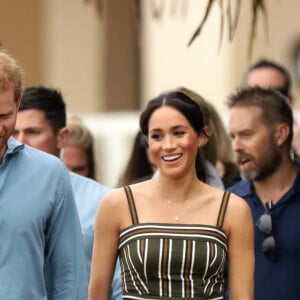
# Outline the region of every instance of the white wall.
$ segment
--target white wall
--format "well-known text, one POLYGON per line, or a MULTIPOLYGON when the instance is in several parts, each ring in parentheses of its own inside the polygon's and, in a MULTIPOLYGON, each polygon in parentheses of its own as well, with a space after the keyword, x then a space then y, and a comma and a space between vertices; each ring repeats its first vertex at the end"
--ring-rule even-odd
MULTIPOLYGON (((228 41, 227 18, 224 19, 224 34, 221 48, 218 53, 220 19, 221 15, 219 6, 215 3, 201 34, 189 48, 187 42, 196 28, 204 14, 207 1, 191 0, 165 0, 165 10, 161 20, 157 20, 151 17, 151 0, 144 0, 143 4, 142 19, 143 30, 142 37, 142 74, 143 78, 142 101, 145 102, 164 90, 183 85, 193 89, 212 102, 222 115, 226 110, 225 101, 227 96, 235 90, 240 84, 244 73, 250 63, 255 61, 259 58, 264 57, 275 60, 289 68, 293 76, 294 84, 293 91, 298 99, 299 88, 296 84, 294 70, 295 63, 292 59, 292 53, 295 42, 300 40, 300 20, 299 16, 300 2, 292 0, 274 1, 265 1, 267 7, 269 35, 266 34, 261 11, 258 15, 258 23, 256 39, 251 60, 248 56, 248 41, 251 19, 251 1, 241 1, 241 13, 236 33, 232 43, 228 41), (181 8, 185 2, 187 9, 182 18, 181 8), (176 10, 171 18, 170 13, 175 6, 176 10)), ((224 1, 224 15, 226 15, 226 6, 229 1, 224 1)), ((236 1, 230 1, 233 6, 236 1)), ((163 1, 154 1, 159 4, 163 1)), ((300 108, 300 99, 297 104, 300 108)))
POLYGON ((193 32, 196 28, 204 12, 206 1, 191 0, 186 2, 187 8, 186 14, 182 16, 181 6, 184 1, 176 1, 177 5, 177 11, 173 17, 169 16, 172 4, 171 1, 166 0, 166 10, 161 20, 154 19, 151 15, 150 1, 145 0, 143 7, 142 60, 142 75, 143 79, 142 98, 144 102, 165 90, 175 88, 179 86, 185 86, 193 89, 214 103, 218 109, 222 110, 224 98, 232 84, 232 71, 230 67, 234 54, 229 44, 224 41, 221 49, 218 53, 219 31, 219 11, 218 6, 214 7, 212 13, 207 22, 200 37, 196 39, 190 47, 186 46, 193 32))
POLYGON ((121 112, 103 113, 83 115, 81 117, 83 121, 91 131, 95 139, 95 143, 96 163, 98 167, 97 176, 100 182, 106 185, 115 187, 117 184, 121 174, 123 172, 131 151, 134 137, 138 131, 138 122, 139 112, 130 111, 132 112, 121 112))

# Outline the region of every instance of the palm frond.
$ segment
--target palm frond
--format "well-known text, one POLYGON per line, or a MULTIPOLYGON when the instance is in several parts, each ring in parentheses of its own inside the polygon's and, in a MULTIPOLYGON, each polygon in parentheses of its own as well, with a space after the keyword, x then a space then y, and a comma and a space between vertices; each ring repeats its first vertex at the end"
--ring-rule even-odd
POLYGON ((236 5, 234 14, 234 18, 232 20, 231 5, 231 1, 229 0, 227 7, 228 26, 229 37, 229 41, 232 41, 234 37, 234 35, 236 31, 237 26, 241 8, 241 0, 236 0, 236 5))
POLYGON ((216 0, 208 0, 205 13, 204 16, 201 21, 198 27, 192 36, 189 42, 188 41, 188 46, 190 46, 196 38, 197 37, 199 36, 204 25, 210 13, 211 9, 211 8, 213 4, 216 0))
MULTIPOLYGON (((232 4, 232 0, 227 0, 226 15, 224 15, 224 0, 207 0, 204 16, 201 19, 199 24, 188 42, 189 47, 201 33, 204 26, 212 10, 214 2, 218 2, 220 9, 220 33, 219 37, 218 50, 221 48, 224 32, 224 28, 225 18, 227 18, 228 34, 230 43, 233 39, 236 31, 241 10, 241 6, 242 0, 235 0, 235 7, 233 13, 232 4)), ((261 11, 264 17, 266 35, 268 38, 268 22, 266 6, 266 0, 249 0, 251 8, 251 22, 248 43, 248 56, 252 57, 253 48, 256 37, 256 29, 259 12, 261 11)), ((161 18, 165 10, 166 0, 160 0, 157 5, 156 0, 152 0, 150 3, 153 17, 157 19, 161 18)), ((83 0, 86 2, 94 2, 99 13, 103 16, 105 0, 83 0)), ((140 6, 141 0, 134 0, 137 16, 139 19, 140 6)), ((176 11, 176 4, 175 0, 172 0, 170 14, 173 15, 176 11)), ((186 10, 187 1, 184 0, 182 6, 182 11, 186 10)))
POLYGON ((220 24, 220 32, 219 37, 218 52, 221 48, 224 32, 224 13, 223 4, 223 0, 219 0, 219 4, 221 13, 220 24))
POLYGON ((249 37, 248 50, 248 57, 250 58, 252 55, 254 42, 256 37, 256 32, 258 16, 259 11, 261 10, 264 16, 265 24, 266 35, 268 36, 268 28, 267 23, 268 25, 267 18, 267 13, 265 5, 264 0, 252 0, 252 17, 251 28, 249 37))
MULTIPOLYGON (((261 10, 264 16, 266 33, 268 37, 268 31, 267 12, 265 4, 265 0, 251 0, 251 12, 252 16, 250 32, 248 43, 248 56, 251 57, 252 55, 254 42, 256 37, 256 31, 258 15, 259 11, 261 10)), ((232 18, 232 9, 231 0, 228 0, 226 12, 228 28, 229 36, 229 41, 232 41, 236 30, 241 9, 241 0, 236 0, 235 7, 234 18, 232 18)), ((189 47, 200 34, 206 22, 211 11, 212 5, 217 0, 207 0, 206 10, 204 16, 201 21, 188 43, 189 47)), ((223 0, 219 0, 220 12, 220 31, 219 44, 218 48, 220 48, 223 36, 224 28, 224 15, 223 0)))

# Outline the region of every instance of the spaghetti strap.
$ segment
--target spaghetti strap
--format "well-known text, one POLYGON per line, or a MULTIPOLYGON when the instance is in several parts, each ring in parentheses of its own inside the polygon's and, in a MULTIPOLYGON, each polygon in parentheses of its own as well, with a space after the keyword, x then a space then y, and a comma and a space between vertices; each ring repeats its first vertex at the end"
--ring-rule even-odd
POLYGON ((124 188, 126 195, 131 216, 132 222, 134 224, 138 224, 139 222, 134 200, 131 188, 127 185, 125 185, 124 188))
POLYGON ((220 207, 218 216, 217 221, 217 227, 221 229, 222 229, 225 217, 226 211, 230 196, 230 192, 226 191, 225 191, 223 195, 222 200, 220 207))

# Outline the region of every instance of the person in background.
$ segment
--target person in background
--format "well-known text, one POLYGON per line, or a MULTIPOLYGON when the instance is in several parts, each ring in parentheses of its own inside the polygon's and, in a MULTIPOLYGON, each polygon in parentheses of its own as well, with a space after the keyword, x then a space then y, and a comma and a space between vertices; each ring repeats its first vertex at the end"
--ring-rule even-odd
POLYGON ((20 144, 11 136, 14 132, 18 108, 20 104, 22 91, 22 70, 13 57, 1 50, 0 55, 0 193, 0 234, 1 238, 0 255, 0 298, 14 300, 26 299, 45 300, 78 300, 87 299, 87 273, 82 271, 85 267, 83 244, 79 220, 69 177, 67 170, 61 161, 50 155, 20 144))
MULTIPOLYGON (((13 134, 16 139, 23 143, 43 151, 59 157, 61 151, 67 142, 68 138, 69 130, 66 126, 66 106, 60 91, 50 88, 42 86, 27 87, 23 92, 21 102, 17 116, 16 126, 13 134)), ((85 248, 86 264, 86 269, 89 276, 94 235, 94 225, 96 213, 99 205, 104 195, 111 189, 89 178, 70 172, 69 173, 81 224, 85 248)), ((121 299, 121 286, 119 270, 117 265, 114 281, 111 288, 111 299, 121 299)), ((80 272, 84 272, 83 268, 80 272)))
POLYGON ((70 117, 67 121, 67 127, 69 130, 69 135, 67 140, 61 152, 61 158, 65 163, 67 167, 70 171, 90 178, 96 180, 95 160, 94 153, 94 140, 92 135, 90 131, 83 123, 79 118, 70 117))
POLYGON ((245 199, 250 206, 255 226, 255 273, 254 298, 258 300, 297 299, 300 293, 299 276, 300 278, 300 227, 299 223, 300 207, 300 182, 299 163, 291 159, 290 152, 293 136, 293 114, 287 98, 282 94, 273 89, 265 89, 258 87, 249 87, 238 91, 229 98, 228 105, 230 109, 229 118, 229 132, 232 139, 232 147, 236 154, 238 163, 243 180, 228 189, 230 191, 245 199))
MULTIPOLYGON (((241 179, 239 170, 237 164, 235 160, 235 156, 231 146, 231 141, 228 133, 227 133, 223 122, 215 108, 209 103, 207 103, 210 113, 210 120, 212 131, 212 135, 215 141, 215 146, 217 150, 217 157, 216 161, 210 161, 213 163, 222 179, 225 188, 229 187, 241 179)), ((209 155, 211 148, 204 147, 205 156, 209 158, 211 156, 209 155)))
POLYGON ((203 164, 199 150, 207 141, 207 136, 204 132, 204 125, 202 113, 198 104, 182 92, 168 92, 150 101, 140 117, 140 129, 147 138, 150 159, 159 169, 157 176, 145 181, 113 190, 104 197, 97 214, 89 296, 89 300, 108 299, 110 285, 116 259, 119 254, 122 269, 123 299, 223 299, 223 273, 225 261, 228 255, 231 299, 236 300, 240 299, 247 300, 253 299, 253 276, 254 266, 253 243, 253 225, 250 210, 246 202, 235 195, 213 187, 203 182, 197 164, 203 164))
MULTIPOLYGON (((257 86, 275 89, 283 94, 288 99, 291 106, 293 107, 295 103, 295 99, 292 97, 291 92, 292 83, 291 76, 288 70, 283 66, 273 61, 265 59, 261 59, 252 65, 247 72, 245 78, 245 86, 257 86)), ((294 135, 292 145, 292 149, 293 151, 292 156, 300 157, 300 129, 295 113, 294 118, 293 129, 294 135)))
POLYGON ((240 180, 240 176, 238 167, 235 161, 234 153, 231 147, 231 141, 229 136, 225 128, 222 120, 215 108, 210 103, 197 93, 192 90, 185 87, 178 88, 178 90, 186 94, 199 104, 200 108, 203 113, 203 118, 205 126, 205 131, 209 138, 207 143, 203 146, 202 150, 204 156, 216 169, 223 182, 225 188, 227 188, 236 182, 240 180))
POLYGON ((146 180, 151 178, 156 170, 156 168, 151 162, 149 158, 147 140, 140 130, 138 131, 135 137, 131 153, 124 171, 121 177, 118 185, 121 186, 126 184, 130 184, 135 183, 146 180))

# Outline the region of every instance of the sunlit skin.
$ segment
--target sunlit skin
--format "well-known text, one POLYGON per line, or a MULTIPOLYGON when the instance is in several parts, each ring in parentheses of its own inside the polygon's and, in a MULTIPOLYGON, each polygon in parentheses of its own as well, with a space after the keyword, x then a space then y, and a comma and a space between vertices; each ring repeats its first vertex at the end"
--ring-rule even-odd
POLYGON ((275 172, 281 161, 281 156, 273 137, 274 130, 262 122, 262 111, 260 107, 254 106, 236 106, 231 109, 229 119, 229 132, 232 139, 232 146, 234 151, 236 152, 237 160, 242 177, 252 181, 260 180, 275 172))
POLYGON ((73 145, 66 145, 63 150, 61 158, 62 158, 66 165, 69 170, 83 176, 88 176, 89 171, 88 166, 88 158, 86 153, 85 150, 77 146, 73 145))
POLYGON ((149 132, 148 136, 149 148, 149 153, 151 160, 160 170, 160 174, 162 175, 166 173, 175 177, 181 177, 187 172, 195 172, 195 161, 196 153, 199 147, 205 144, 207 138, 202 134, 198 135, 184 115, 174 108, 169 106, 164 106, 155 110, 149 120, 149 132))
POLYGON ((58 140, 59 136, 54 133, 52 128, 48 122, 45 117, 45 113, 41 110, 35 109, 30 109, 18 112, 16 126, 13 135, 20 142, 54 155, 59 157, 59 152, 60 150, 58 146, 59 141, 58 140))
POLYGON ((6 144, 8 139, 12 134, 14 130, 15 125, 17 116, 17 113, 20 101, 15 101, 13 89, 9 88, 10 89, 0 90, 0 161, 2 160, 4 153, 6 149, 6 144))

